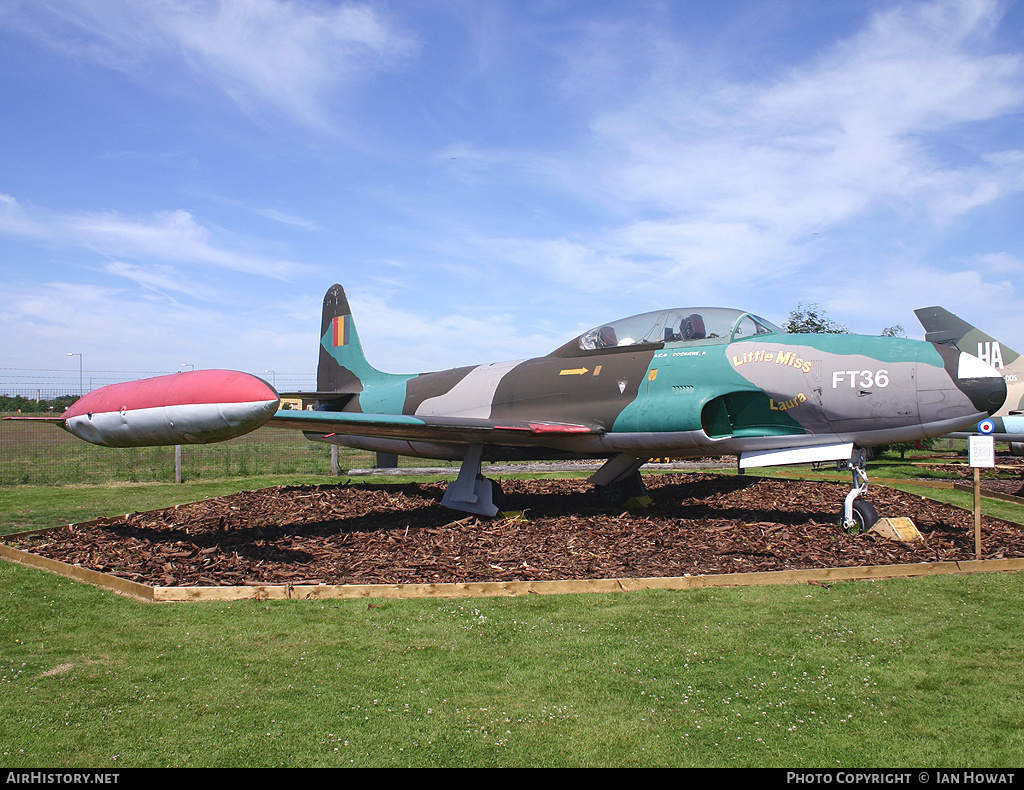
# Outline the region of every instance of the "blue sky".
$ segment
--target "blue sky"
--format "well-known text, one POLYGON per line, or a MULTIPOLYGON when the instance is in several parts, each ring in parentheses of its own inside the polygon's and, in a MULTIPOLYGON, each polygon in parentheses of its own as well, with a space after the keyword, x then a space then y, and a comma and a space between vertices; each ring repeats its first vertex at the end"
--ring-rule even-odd
POLYGON ((717 305, 747 309, 782 324, 798 303, 819 303, 835 321, 869 335, 896 324, 921 337, 913 309, 939 303, 1024 352, 1019 289, 1024 261, 1024 6, 994 0, 761 2, 416 0, 348 3, 323 0, 0 0, 0 333, 0 390, 78 380, 79 360, 93 385, 184 369, 224 367, 256 372, 284 389, 313 387, 321 300, 334 281, 345 285, 369 358, 383 370, 409 372, 542 355, 594 324, 661 307, 717 305))

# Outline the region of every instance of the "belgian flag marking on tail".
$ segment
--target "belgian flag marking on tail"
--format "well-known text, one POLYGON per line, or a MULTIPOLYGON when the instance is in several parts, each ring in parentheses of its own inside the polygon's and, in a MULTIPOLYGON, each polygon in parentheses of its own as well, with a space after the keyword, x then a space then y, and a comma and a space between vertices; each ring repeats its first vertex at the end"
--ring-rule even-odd
POLYGON ((332 343, 333 347, 338 347, 348 345, 351 333, 350 324, 350 316, 333 316, 332 323, 332 343))

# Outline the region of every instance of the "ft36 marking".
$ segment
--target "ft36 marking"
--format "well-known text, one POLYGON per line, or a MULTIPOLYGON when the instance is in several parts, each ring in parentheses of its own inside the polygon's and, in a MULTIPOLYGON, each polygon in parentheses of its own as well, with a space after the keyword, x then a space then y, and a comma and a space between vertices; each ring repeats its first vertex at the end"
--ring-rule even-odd
POLYGON ((838 388, 848 382, 849 388, 869 389, 873 387, 885 388, 891 383, 887 369, 876 370, 860 370, 834 371, 832 377, 832 388, 838 388))

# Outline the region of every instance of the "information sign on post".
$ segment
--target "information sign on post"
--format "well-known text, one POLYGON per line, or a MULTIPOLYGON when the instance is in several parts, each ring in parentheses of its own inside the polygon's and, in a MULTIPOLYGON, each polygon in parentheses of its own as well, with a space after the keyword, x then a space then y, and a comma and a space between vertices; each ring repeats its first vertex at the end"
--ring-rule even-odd
POLYGON ((969 437, 969 462, 971 467, 976 468, 993 468, 995 464, 994 439, 992 435, 973 435, 969 437))
POLYGON ((994 438, 990 435, 971 435, 969 439, 969 464, 973 468, 974 482, 974 511, 976 559, 981 559, 981 501, 980 468, 993 468, 995 464, 994 438))

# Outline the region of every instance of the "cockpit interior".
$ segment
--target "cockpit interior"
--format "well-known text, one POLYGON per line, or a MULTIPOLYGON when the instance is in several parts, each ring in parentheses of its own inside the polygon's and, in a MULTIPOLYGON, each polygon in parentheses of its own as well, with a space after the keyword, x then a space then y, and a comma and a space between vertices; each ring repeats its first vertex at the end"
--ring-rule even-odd
POLYGON ((655 344, 680 343, 728 343, 767 333, 780 333, 784 330, 764 319, 749 313, 729 308, 676 308, 645 313, 598 326, 582 334, 563 349, 575 346, 576 353, 655 344))

